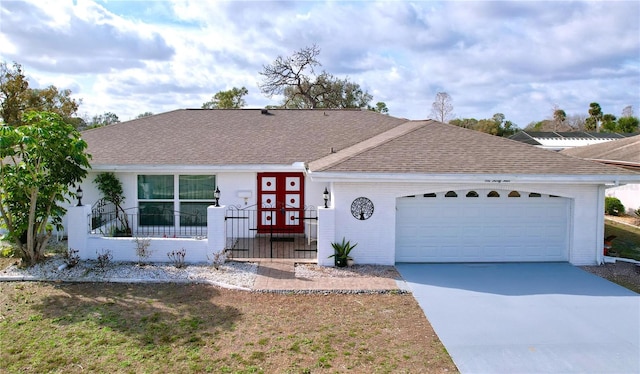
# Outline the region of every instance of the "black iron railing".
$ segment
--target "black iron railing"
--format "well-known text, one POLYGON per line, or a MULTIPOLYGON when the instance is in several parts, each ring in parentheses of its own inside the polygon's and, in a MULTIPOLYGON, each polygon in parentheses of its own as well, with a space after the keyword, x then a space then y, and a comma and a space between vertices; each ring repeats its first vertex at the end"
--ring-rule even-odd
POLYGON ((165 209, 154 209, 136 208, 121 209, 112 204, 96 203, 90 217, 92 234, 114 237, 122 236, 123 237, 133 236, 156 237, 175 238, 194 237, 203 238, 207 236, 207 217, 206 212, 187 213, 165 209))
POLYGON ((279 209, 273 210, 265 209, 255 206, 243 208, 239 206, 230 206, 225 213, 226 231, 226 251, 232 258, 274 258, 317 259, 317 211, 315 207, 307 206, 293 211, 299 214, 299 224, 288 226, 269 225, 263 218, 271 214, 286 214, 279 209))

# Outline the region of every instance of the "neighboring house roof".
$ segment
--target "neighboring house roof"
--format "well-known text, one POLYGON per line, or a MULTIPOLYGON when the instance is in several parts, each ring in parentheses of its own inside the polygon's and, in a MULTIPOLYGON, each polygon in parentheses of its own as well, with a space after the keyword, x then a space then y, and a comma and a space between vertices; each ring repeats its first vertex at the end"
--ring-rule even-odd
POLYGON ((599 164, 578 159, 492 135, 430 120, 425 121, 410 121, 400 126, 406 131, 395 130, 399 135, 388 139, 380 135, 378 143, 361 149, 360 145, 341 151, 309 164, 311 171, 340 172, 387 173, 452 174, 491 174, 564 175, 606 175, 619 171, 625 174, 629 173, 619 169, 612 169, 599 164))
POLYGON ((198 166, 215 167, 247 165, 290 165, 301 162, 307 163, 310 171, 328 173, 442 174, 558 175, 602 175, 637 174, 627 170, 615 168, 548 151, 507 139, 430 120, 412 121, 364 110, 269 110, 267 115, 263 110, 178 110, 86 131, 82 133, 89 146, 87 151, 93 155, 92 165, 104 168, 165 166, 169 167, 198 166))
POLYGON ((525 143, 535 145, 544 148, 558 150, 595 144, 619 139, 635 135, 635 134, 604 133, 594 132, 582 132, 578 131, 572 132, 552 132, 520 131, 509 138, 525 143))
POLYGON ((640 170, 640 135, 604 143, 564 150, 561 152, 564 154, 600 162, 607 164, 616 165, 628 168, 640 170))
POLYGON ((331 149, 338 150, 348 147, 400 125, 407 120, 369 111, 349 110, 270 110, 264 115, 260 109, 227 110, 183 109, 89 130, 82 132, 83 139, 88 142, 88 152, 92 154, 92 165, 214 165, 267 164, 289 165, 295 162, 305 162, 317 159, 331 153, 331 149))

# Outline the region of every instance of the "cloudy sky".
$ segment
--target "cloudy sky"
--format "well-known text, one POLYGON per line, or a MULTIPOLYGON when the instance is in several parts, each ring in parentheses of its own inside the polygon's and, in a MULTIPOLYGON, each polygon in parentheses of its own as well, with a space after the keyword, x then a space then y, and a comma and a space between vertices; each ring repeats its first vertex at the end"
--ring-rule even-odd
POLYGON ((600 102, 604 112, 619 116, 625 106, 632 105, 637 116, 640 112, 640 1, 565 2, 551 1, 456 1, 438 2, 300 1, 288 2, 177 0, 139 1, 88 0, 26 1, 1 0, 0 5, 0 61, 21 63, 33 87, 55 86, 72 89, 74 97, 83 99, 79 114, 90 116, 110 111, 127 121, 146 111, 157 113, 182 108, 198 108, 218 91, 244 86, 249 90, 248 108, 280 103, 281 98, 262 96, 258 87, 262 66, 313 43, 321 48, 320 61, 327 72, 357 82, 374 96, 373 102, 384 101, 394 116, 416 119, 429 118, 436 93, 447 92, 452 98, 456 118, 489 118, 499 111, 520 127, 550 117, 555 104, 570 114, 587 113, 589 102, 600 102))

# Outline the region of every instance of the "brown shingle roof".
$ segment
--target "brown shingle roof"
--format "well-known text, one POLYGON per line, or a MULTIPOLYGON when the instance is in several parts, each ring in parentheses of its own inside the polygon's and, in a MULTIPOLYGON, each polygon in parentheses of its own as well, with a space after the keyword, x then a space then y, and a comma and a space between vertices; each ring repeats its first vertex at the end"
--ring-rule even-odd
POLYGON ((632 172, 556 153, 518 142, 434 121, 409 121, 369 111, 351 110, 269 110, 269 114, 261 114, 261 109, 231 110, 195 110, 183 109, 90 130, 81 133, 89 146, 87 151, 93 155, 92 166, 138 165, 214 166, 235 165, 289 165, 295 162, 307 162, 313 171, 430 174, 508 174, 595 175, 628 174, 632 172))
POLYGON ((269 115, 261 114, 261 109, 229 110, 199 110, 183 109, 90 130, 84 131, 82 135, 89 145, 88 150, 93 156, 92 165, 154 165, 158 164, 177 165, 291 164, 295 162, 308 162, 329 154, 332 148, 339 150, 386 131, 407 121, 370 111, 350 110, 269 110, 269 115))
POLYGON ((586 146, 563 150, 562 153, 573 156, 587 159, 603 161, 610 161, 619 162, 625 164, 634 164, 640 167, 640 134, 632 137, 586 146))
POLYGON ((311 171, 388 173, 443 174, 521 174, 580 175, 635 174, 629 171, 614 168, 549 151, 515 141, 433 121, 416 121, 413 130, 391 139, 386 139, 377 146, 361 151, 354 148, 341 151, 341 159, 334 156, 330 163, 327 157, 310 164, 311 171))

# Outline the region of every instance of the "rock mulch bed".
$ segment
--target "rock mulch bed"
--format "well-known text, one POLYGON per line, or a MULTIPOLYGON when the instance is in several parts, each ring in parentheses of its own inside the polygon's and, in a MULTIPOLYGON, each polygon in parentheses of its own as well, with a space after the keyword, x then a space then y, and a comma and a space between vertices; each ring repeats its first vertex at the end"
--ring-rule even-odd
POLYGON ((208 264, 190 265, 178 269, 173 264, 159 264, 141 265, 130 263, 111 262, 102 267, 95 261, 80 261, 77 265, 70 268, 64 267, 65 262, 62 256, 56 256, 44 262, 28 268, 20 268, 14 264, 0 271, 0 277, 7 279, 90 282, 180 282, 209 283, 224 286, 228 288, 252 288, 256 277, 258 265, 254 263, 230 262, 220 265, 218 269, 208 264))

